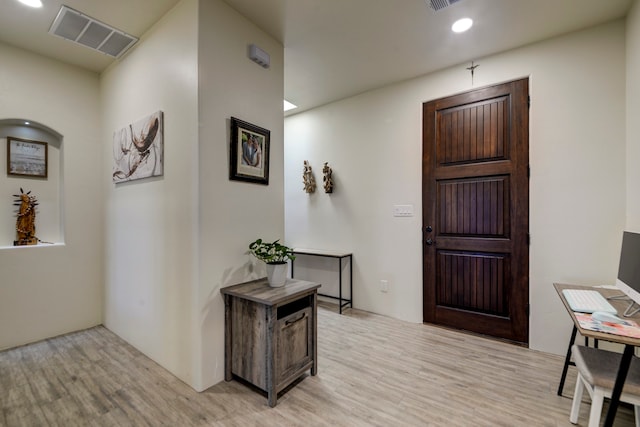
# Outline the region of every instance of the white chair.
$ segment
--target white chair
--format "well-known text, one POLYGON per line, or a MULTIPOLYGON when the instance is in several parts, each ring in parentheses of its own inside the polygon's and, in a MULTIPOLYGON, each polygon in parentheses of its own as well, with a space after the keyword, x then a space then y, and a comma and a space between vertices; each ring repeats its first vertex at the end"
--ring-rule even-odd
MULTIPOLYGON (((622 354, 595 348, 573 345, 572 353, 578 372, 570 417, 570 423, 577 424, 583 390, 586 388, 591 398, 591 406, 588 427, 599 427, 604 398, 610 398, 616 377, 622 354)), ((634 405, 635 421, 636 427, 640 427, 640 359, 634 356, 628 373, 620 400, 634 405)))

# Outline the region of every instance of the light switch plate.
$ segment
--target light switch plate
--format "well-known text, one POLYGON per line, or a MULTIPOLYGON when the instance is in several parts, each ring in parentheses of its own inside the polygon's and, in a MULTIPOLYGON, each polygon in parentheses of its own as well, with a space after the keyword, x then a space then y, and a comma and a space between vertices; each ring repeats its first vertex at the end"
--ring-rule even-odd
POLYGON ((413 205, 394 205, 393 212, 393 216, 396 217, 412 217, 413 215, 413 205))

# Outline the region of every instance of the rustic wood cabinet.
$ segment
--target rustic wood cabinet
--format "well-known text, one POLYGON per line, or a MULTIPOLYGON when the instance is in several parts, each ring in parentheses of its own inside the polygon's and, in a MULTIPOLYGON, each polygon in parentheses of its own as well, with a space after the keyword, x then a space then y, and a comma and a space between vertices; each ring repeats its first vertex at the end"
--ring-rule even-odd
POLYGON ((311 368, 311 375, 317 374, 317 290, 321 285, 312 282, 289 279, 285 286, 277 288, 270 287, 264 278, 220 289, 225 302, 225 380, 230 381, 235 375, 267 392, 269 406, 274 407, 277 402, 277 394, 294 381, 307 370, 311 368))

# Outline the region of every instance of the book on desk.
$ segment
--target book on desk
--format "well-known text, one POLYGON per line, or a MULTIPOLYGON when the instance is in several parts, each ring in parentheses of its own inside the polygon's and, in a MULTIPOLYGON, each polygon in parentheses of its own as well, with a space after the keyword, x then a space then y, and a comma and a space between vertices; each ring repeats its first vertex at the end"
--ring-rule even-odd
POLYGON ((575 312, 574 314, 579 323, 581 328, 594 331, 635 338, 640 338, 640 327, 636 322, 625 319, 625 324, 619 324, 599 321, 592 319, 592 315, 588 313, 583 313, 575 312))

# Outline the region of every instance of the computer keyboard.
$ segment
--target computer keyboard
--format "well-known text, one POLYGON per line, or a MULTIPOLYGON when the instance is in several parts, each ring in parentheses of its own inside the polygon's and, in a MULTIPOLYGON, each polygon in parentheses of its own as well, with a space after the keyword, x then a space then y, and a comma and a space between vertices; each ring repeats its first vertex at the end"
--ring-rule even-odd
POLYGON ((595 290, 573 289, 564 289, 562 292, 567 302, 573 311, 584 313, 592 313, 597 311, 608 312, 613 314, 617 314, 617 310, 611 305, 601 293, 595 290))

